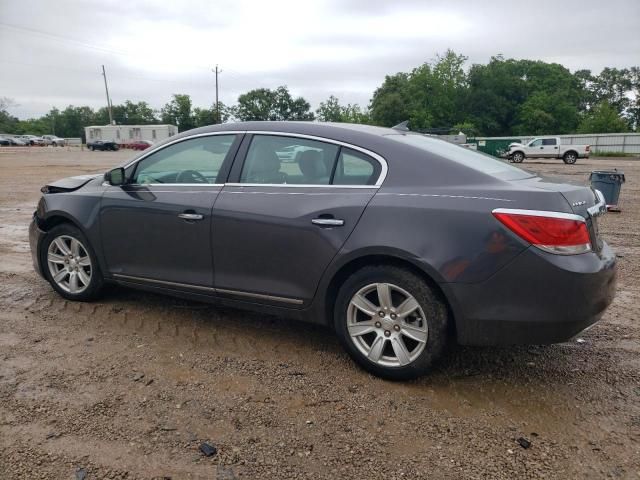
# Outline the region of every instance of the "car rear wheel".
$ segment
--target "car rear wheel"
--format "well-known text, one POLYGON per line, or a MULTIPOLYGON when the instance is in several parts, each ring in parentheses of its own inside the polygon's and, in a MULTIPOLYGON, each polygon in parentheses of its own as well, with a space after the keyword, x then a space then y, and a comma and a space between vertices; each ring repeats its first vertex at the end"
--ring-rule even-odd
POLYGON ((441 355, 447 340, 447 308, 425 281, 410 271, 391 266, 372 266, 361 269, 348 278, 339 291, 334 313, 335 328, 342 344, 353 359, 366 370, 378 376, 393 380, 403 380, 415 378, 425 374, 436 359, 441 355))
POLYGON ((103 286, 103 278, 96 257, 87 240, 80 230, 70 224, 62 224, 53 228, 47 233, 42 242, 40 252, 41 264, 46 278, 57 292, 66 299, 78 301, 90 301, 98 296, 103 286))
POLYGON ((563 157, 563 160, 565 164, 575 164, 577 160, 577 154, 574 152, 566 152, 563 157))
POLYGON ((521 152, 515 152, 512 156, 512 161, 515 163, 522 163, 524 159, 525 158, 523 153, 521 152))

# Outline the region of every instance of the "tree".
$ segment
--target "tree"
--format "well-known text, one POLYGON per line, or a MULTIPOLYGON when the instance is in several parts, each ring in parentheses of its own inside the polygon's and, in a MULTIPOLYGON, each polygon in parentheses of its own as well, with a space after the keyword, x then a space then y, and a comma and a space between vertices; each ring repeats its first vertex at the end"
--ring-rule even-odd
POLYGON ((13 116, 9 113, 9 109, 15 106, 15 102, 11 99, 7 97, 0 97, 0 133, 17 133, 17 129, 19 124, 18 118, 13 116))
POLYGON ((173 94, 173 99, 161 109, 161 119, 163 123, 178 125, 178 131, 185 131, 195 127, 195 121, 192 109, 192 102, 190 96, 186 94, 173 94))
POLYGON ((255 89, 239 96, 238 103, 233 113, 240 121, 259 121, 270 120, 274 121, 283 120, 313 120, 314 116, 310 109, 310 104, 302 97, 293 98, 289 92, 286 86, 280 86, 274 90, 265 88, 255 89))
POLYGON ((628 126, 624 119, 620 117, 616 108, 604 101, 591 109, 584 117, 577 130, 578 133, 615 133, 628 131, 628 126))
POLYGON ((374 93, 370 103, 370 108, 372 122, 377 125, 390 127, 409 119, 411 102, 409 96, 409 74, 401 72, 394 75, 386 76, 383 83, 374 93))
POLYGON ((316 111, 316 116, 319 121, 328 122, 361 123, 369 123, 369 116, 367 112, 363 112, 358 104, 348 104, 345 106, 341 105, 338 98, 332 95, 324 102, 321 102, 318 109, 316 111))

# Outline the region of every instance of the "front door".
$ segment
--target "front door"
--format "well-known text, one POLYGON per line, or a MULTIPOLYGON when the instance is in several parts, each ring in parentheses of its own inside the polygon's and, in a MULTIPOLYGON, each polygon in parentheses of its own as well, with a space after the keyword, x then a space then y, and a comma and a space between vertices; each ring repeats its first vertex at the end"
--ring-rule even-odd
POLYGON ((190 138, 171 144, 144 157, 134 166, 127 168, 130 178, 128 185, 109 187, 103 197, 100 212, 101 233, 105 258, 109 273, 120 279, 130 278, 161 281, 187 285, 211 287, 213 278, 210 242, 211 209, 222 188, 218 180, 230 162, 240 140, 235 134, 224 134, 190 138))
POLYGON ((332 143, 293 136, 260 134, 245 138, 249 144, 244 162, 235 162, 229 184, 225 185, 218 198, 213 212, 212 235, 215 268, 214 283, 217 293, 250 301, 299 306, 312 299, 324 271, 355 227, 365 207, 377 190, 376 184, 383 169, 381 161, 360 151, 332 143))

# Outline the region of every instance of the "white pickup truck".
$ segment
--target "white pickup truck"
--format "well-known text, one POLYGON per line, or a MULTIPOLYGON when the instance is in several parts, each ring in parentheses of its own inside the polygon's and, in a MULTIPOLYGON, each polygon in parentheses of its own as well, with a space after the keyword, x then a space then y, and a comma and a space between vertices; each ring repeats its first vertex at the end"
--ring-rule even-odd
POLYGON ((562 158, 565 164, 574 164, 578 158, 588 158, 590 153, 590 145, 562 145, 560 137, 540 137, 535 138, 525 145, 518 143, 511 143, 505 155, 514 163, 520 163, 526 158, 562 158))

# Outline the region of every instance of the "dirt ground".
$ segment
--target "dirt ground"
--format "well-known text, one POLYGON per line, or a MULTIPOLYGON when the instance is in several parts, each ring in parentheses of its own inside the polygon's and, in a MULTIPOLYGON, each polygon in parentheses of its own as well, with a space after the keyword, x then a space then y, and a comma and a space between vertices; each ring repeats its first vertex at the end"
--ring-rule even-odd
POLYGON ((414 382, 392 383, 365 374, 347 357, 330 331, 304 324, 114 287, 96 304, 65 302, 32 269, 26 229, 44 183, 70 175, 102 171, 134 154, 130 152, 83 152, 49 148, 25 153, 0 153, 0 473, 2 479, 131 479, 335 478, 440 479, 640 478, 640 163, 640 159, 589 159, 569 167, 558 161, 525 161, 524 168, 586 182, 589 170, 618 167, 626 172, 620 214, 608 214, 601 220, 601 232, 620 257, 617 298, 600 323, 577 339, 560 345, 510 348, 452 348, 431 375, 414 382), (203 440, 217 446, 217 454, 206 458, 198 449, 203 440))

